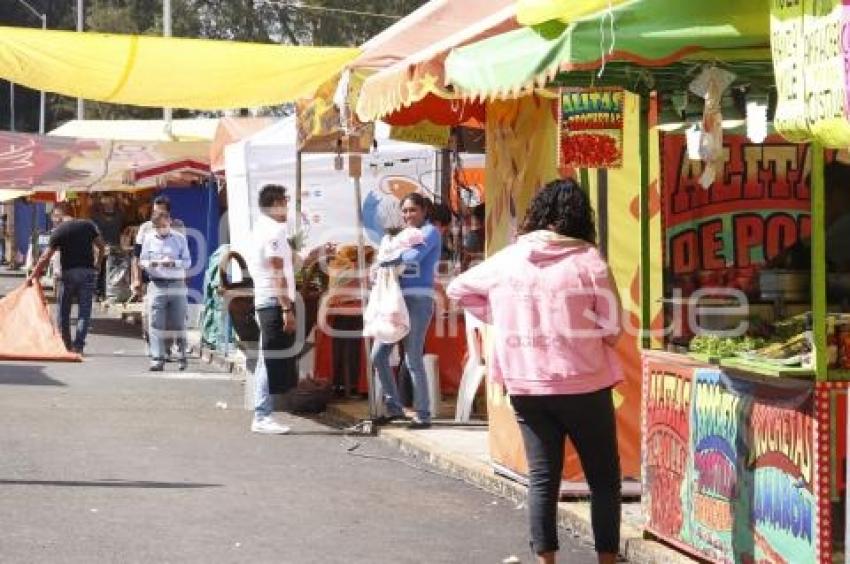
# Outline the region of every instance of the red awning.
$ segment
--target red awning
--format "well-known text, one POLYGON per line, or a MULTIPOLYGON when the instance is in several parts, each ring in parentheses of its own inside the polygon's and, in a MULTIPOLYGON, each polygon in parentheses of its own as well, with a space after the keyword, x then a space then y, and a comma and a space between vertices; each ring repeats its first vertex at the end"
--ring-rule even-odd
POLYGON ((124 182, 131 185, 143 183, 147 185, 154 184, 158 186, 163 186, 169 184, 183 184, 204 179, 212 173, 209 163, 191 159, 174 160, 176 161, 154 163, 149 165, 131 168, 125 173, 124 182))

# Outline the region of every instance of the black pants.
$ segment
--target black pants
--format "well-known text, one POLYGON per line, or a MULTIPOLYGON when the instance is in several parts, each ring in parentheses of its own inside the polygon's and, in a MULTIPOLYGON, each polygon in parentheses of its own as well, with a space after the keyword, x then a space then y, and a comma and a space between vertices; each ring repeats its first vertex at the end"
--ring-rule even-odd
POLYGON ((296 336, 295 332, 289 333, 284 332, 282 308, 278 306, 256 309, 260 331, 260 343, 268 377, 270 394, 282 394, 296 387, 298 383, 297 351, 295 345, 296 336))
POLYGON ((621 490, 621 477, 616 432, 616 425, 611 388, 586 394, 539 396, 512 396, 511 401, 515 409, 523 438, 529 469, 529 513, 532 549, 539 554, 558 550, 557 510, 564 459, 565 438, 569 437, 578 454, 591 494, 591 516, 596 552, 617 553, 619 549, 621 490))
POLYGON ((342 389, 347 397, 358 390, 363 346, 360 335, 363 329, 363 316, 338 315, 329 319, 331 328, 338 331, 343 331, 358 334, 353 337, 334 336, 332 342, 334 384, 338 389, 342 389))

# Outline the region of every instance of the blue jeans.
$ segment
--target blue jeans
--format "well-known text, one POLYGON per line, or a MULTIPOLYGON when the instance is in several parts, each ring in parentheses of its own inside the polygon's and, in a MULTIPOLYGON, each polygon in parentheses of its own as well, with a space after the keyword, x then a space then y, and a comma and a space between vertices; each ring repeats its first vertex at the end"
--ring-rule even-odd
POLYGON ((74 268, 63 272, 58 297, 58 323, 63 341, 67 349, 83 350, 90 325, 93 299, 97 280, 97 271, 93 268, 74 268), (72 341, 70 327, 70 317, 72 304, 76 300, 78 304, 78 319, 75 337, 72 341))
POLYGON ((6 246, 6 242, 5 238, 0 237, 0 263, 5 262, 6 246))
POLYGON ((186 340, 185 329, 188 304, 187 290, 184 281, 180 280, 151 282, 148 287, 148 294, 150 302, 150 348, 152 360, 156 362, 163 362, 166 356, 166 342, 172 340, 178 344, 180 360, 186 359, 186 340))
MULTIPOLYGON (((425 340, 434 312, 433 292, 413 291, 405 291, 405 300, 410 320, 410 331, 403 341, 406 364, 412 379, 414 395, 414 409, 419 420, 427 422, 431 419, 430 401, 427 377, 423 360, 425 340)), ((396 382, 392 374, 389 358, 395 344, 380 343, 376 342, 372 351, 372 361, 380 380, 385 402, 389 415, 394 416, 404 414, 396 382)))

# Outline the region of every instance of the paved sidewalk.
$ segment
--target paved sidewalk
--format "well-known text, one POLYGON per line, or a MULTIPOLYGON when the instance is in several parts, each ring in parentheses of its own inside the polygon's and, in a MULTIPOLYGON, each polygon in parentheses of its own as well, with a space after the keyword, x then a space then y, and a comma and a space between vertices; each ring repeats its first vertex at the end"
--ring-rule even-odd
MULTIPOLYGON (((491 463, 488 444, 488 432, 485 424, 458 426, 450 422, 442 423, 438 421, 431 429, 415 431, 409 430, 402 426, 391 425, 380 429, 379 436, 413 458, 429 463, 444 473, 463 480, 487 491, 507 498, 518 504, 524 504, 527 497, 526 486, 498 474, 491 463)), ((644 539, 642 531, 644 520, 640 502, 632 500, 623 503, 621 535, 621 553, 630 562, 675 564, 695 561, 655 541, 644 539)), ((582 500, 564 501, 559 504, 559 525, 566 530, 561 533, 563 539, 565 534, 586 539, 592 538, 589 502, 582 500)), ((366 417, 368 408, 366 401, 333 403, 328 410, 328 418, 342 424, 353 424, 366 417)))
MULTIPOLYGON (((486 422, 470 425, 454 425, 450 419, 454 413, 453 397, 441 406, 441 414, 445 419, 427 430, 411 431, 400 425, 383 427, 379 431, 380 438, 417 460, 428 463, 447 475, 458 478, 487 491, 507 498, 518 504, 524 504, 527 497, 527 486, 497 473, 490 460, 486 422)), ((621 553, 630 562, 650 564, 660 563, 669 564, 689 563, 695 561, 657 541, 643 538, 644 518, 640 502, 636 498, 639 493, 639 484, 624 484, 624 494, 633 496, 623 503, 621 535, 621 553)), ((570 535, 588 540, 592 538, 589 502, 577 498, 559 504, 559 524, 562 528, 562 540, 570 535)), ((325 416, 329 422, 340 426, 353 425, 368 417, 368 403, 363 400, 342 400, 331 403, 325 416)), ((237 361, 220 359, 214 352, 203 351, 204 360, 244 376, 244 368, 237 361)))

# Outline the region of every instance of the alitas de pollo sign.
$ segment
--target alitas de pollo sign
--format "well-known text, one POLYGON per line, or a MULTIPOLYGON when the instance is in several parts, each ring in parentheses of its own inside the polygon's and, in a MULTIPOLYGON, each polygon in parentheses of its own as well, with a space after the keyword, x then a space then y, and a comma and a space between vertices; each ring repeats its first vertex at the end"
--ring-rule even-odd
POLYGON ((576 168, 618 168, 622 166, 623 152, 623 125, 624 91, 605 89, 582 89, 580 90, 562 90, 561 97, 560 120, 560 151, 561 165, 576 168))
POLYGON ((771 0, 771 45, 778 100, 773 127, 788 140, 796 142, 815 141, 832 148, 845 148, 850 145, 850 102, 848 98, 848 68, 850 64, 850 6, 841 0, 771 0))

